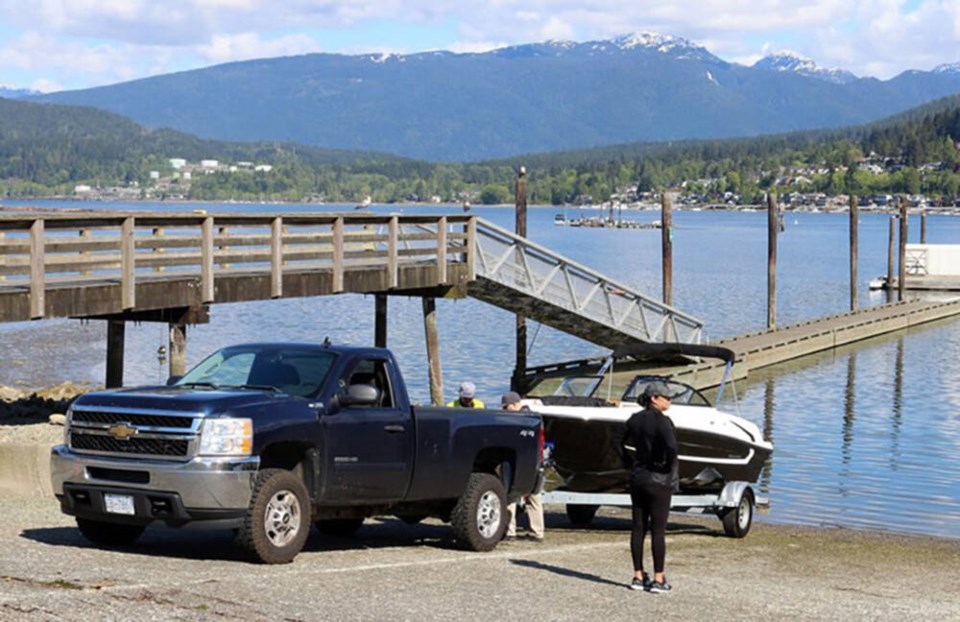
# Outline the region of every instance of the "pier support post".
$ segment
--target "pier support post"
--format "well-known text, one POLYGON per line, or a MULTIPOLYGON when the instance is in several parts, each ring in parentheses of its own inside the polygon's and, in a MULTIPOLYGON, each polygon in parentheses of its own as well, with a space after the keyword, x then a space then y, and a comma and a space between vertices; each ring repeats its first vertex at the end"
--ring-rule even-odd
POLYGON ((858 202, 856 196, 851 195, 849 202, 850 269, 850 311, 856 311, 858 307, 858 235, 859 213, 858 202))
POLYGON ((387 347, 387 313, 388 309, 387 298, 386 294, 375 294, 375 346, 382 348, 387 347))
POLYGON ((123 386, 123 370, 124 354, 125 332, 125 322, 122 320, 115 320, 111 319, 107 321, 107 349, 106 372, 105 384, 106 388, 118 388, 123 386))
POLYGON ((779 225, 779 214, 776 195, 770 191, 767 195, 768 221, 768 258, 767 281, 767 327, 773 329, 776 325, 776 275, 777 253, 777 240, 779 225))
POLYGON ((178 323, 169 323, 169 376, 182 376, 186 371, 185 357, 186 355, 186 325, 178 323))
MULTIPOLYGON (((662 251, 662 292, 664 305, 672 305, 672 200, 670 196, 666 191, 661 194, 661 229, 662 251)), ((667 334, 667 338, 672 340, 672 336, 667 334)))
POLYGON ((888 227, 887 271, 886 275, 887 285, 887 290, 892 291, 894 279, 894 247, 896 231, 896 215, 891 215, 889 220, 888 227))
POLYGON ((907 203, 901 195, 899 200, 900 216, 900 224, 899 247, 898 257, 899 262, 898 283, 898 301, 903 301, 905 293, 906 265, 906 259, 905 254, 908 231, 908 224, 907 203))
MULTIPOLYGON (((515 366, 511 381, 511 390, 520 391, 520 385, 527 368, 527 329, 525 316, 516 313, 516 337, 515 366)), ((515 191, 515 231, 518 236, 527 237, 527 193, 526 170, 524 166, 520 166, 518 172, 515 191)))
POLYGON ((920 244, 926 244, 927 236, 927 215, 926 211, 922 211, 920 218, 920 244))
POLYGON ((442 370, 440 357, 439 342, 436 314, 436 300, 431 297, 423 297, 422 303, 428 362, 428 373, 431 402, 432 406, 440 406, 444 405, 442 379, 442 370))

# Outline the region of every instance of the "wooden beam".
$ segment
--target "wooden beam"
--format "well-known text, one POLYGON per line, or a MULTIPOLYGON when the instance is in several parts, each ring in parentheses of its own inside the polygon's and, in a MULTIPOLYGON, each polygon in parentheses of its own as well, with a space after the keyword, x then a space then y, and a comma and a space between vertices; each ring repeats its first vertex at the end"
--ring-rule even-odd
POLYGON ((214 277, 214 221, 213 217, 208 217, 203 220, 201 227, 201 301, 205 303, 213 302, 215 298, 214 277))
POLYGON ((856 311, 858 307, 858 237, 859 215, 858 202, 856 196, 851 195, 849 201, 849 231, 850 251, 849 255, 850 261, 850 311, 856 311))
POLYGON ((120 247, 121 261, 121 308, 126 310, 136 308, 135 254, 134 238, 135 234, 135 222, 133 216, 124 219, 121 229, 120 247))
POLYGON ((397 216, 392 216, 389 222, 388 229, 388 255, 387 259, 388 285, 389 289, 398 287, 398 250, 399 226, 397 216))
POLYGON ((388 299, 386 295, 382 294, 375 294, 375 346, 383 348, 387 347, 388 299))
POLYGON ((44 247, 44 236, 45 224, 43 219, 36 219, 30 227, 30 319, 39 319, 44 317, 45 299, 45 277, 44 264, 45 260, 44 247))
POLYGON ((343 276, 344 266, 344 217, 338 217, 333 224, 333 291, 336 293, 342 292, 344 288, 344 280, 343 276))
POLYGON ((437 221, 437 284, 439 285, 447 283, 447 218, 443 216, 437 221))
POLYGON ((774 328, 776 324, 776 277, 777 255, 777 242, 779 223, 779 215, 776 197, 772 192, 767 194, 768 222, 768 256, 767 279, 767 328, 774 328))
POLYGON ((169 323, 169 376, 175 376, 173 375, 182 376, 186 371, 186 335, 187 329, 186 325, 177 323, 169 323))
POLYGON ((280 298, 283 294, 283 242, 282 238, 283 222, 283 217, 279 216, 274 218, 271 224, 271 298, 280 298))
POLYGON ((106 372, 105 384, 106 388, 118 388, 123 386, 123 371, 125 336, 125 322, 121 320, 108 320, 107 325, 107 349, 106 372))
POLYGON ((425 333, 428 361, 428 373, 431 402, 432 406, 440 406, 444 405, 442 378, 442 369, 440 357, 439 340, 436 313, 436 302, 434 298, 424 297, 422 301, 425 333))

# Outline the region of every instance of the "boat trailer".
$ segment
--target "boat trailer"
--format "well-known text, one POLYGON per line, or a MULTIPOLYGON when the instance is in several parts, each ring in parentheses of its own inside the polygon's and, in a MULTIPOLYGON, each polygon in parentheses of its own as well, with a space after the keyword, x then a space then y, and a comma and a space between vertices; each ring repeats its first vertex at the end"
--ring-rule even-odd
MULTIPOLYGON (((750 530, 756 506, 769 507, 769 498, 756 496, 749 482, 732 481, 726 483, 720 493, 684 494, 674 494, 672 498, 671 511, 701 514, 711 513, 720 518, 726 535, 735 538, 744 538, 750 530)), ((542 494, 543 504, 562 504, 566 506, 566 513, 571 523, 577 526, 589 525, 600 506, 632 507, 630 495, 626 493, 588 493, 553 490, 542 494)))

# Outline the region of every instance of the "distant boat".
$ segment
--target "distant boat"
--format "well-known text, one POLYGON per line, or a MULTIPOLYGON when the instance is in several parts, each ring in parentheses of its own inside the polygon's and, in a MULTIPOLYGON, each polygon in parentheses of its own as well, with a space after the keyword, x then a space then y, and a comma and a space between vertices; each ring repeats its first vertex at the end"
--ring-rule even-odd
POLYGON ((880 276, 872 279, 868 282, 868 288, 871 290, 879 290, 887 288, 887 280, 885 276, 880 276))
POLYGON ((372 202, 372 198, 368 195, 364 200, 360 202, 355 205, 355 209, 363 209, 370 206, 372 202))
POLYGON ((569 223, 568 222, 565 214, 557 213, 554 218, 554 225, 565 226, 569 223))
POLYGON ((462 204, 463 211, 466 212, 470 211, 471 207, 472 207, 470 202, 465 200, 462 204))

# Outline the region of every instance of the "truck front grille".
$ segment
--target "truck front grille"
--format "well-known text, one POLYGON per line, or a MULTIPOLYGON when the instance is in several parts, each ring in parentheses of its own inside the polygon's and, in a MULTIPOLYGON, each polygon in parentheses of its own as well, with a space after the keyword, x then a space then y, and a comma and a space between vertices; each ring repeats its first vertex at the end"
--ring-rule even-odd
POLYGON ((132 438, 128 440, 118 440, 108 436, 88 434, 73 432, 71 436, 71 445, 73 449, 129 455, 141 455, 179 457, 187 457, 189 449, 189 442, 184 440, 171 440, 151 438, 132 438))
POLYGON ((68 424, 68 444, 71 449, 78 452, 119 457, 137 457, 172 460, 188 459, 196 454, 203 413, 175 412, 169 411, 74 405, 68 424))

